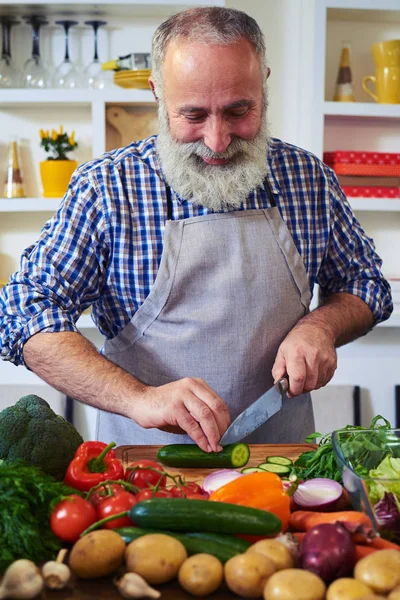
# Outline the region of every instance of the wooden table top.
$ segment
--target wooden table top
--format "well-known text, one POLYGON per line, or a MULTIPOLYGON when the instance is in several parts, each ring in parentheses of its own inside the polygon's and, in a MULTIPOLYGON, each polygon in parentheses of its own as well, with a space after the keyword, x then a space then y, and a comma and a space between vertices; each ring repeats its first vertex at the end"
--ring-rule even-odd
MULTIPOLYGON (((74 587, 59 591, 45 591, 40 598, 48 600, 96 600, 103 598, 117 600, 122 598, 112 581, 112 577, 95 580, 77 580, 74 587)), ((248 466, 255 466, 265 461, 265 457, 276 455, 285 456, 295 460, 302 452, 315 447, 315 445, 303 444, 277 445, 267 445, 250 445, 251 455, 248 466)), ((120 446, 115 449, 116 454, 123 462, 125 467, 130 462, 141 458, 154 459, 160 446, 120 446)), ((153 586, 161 592, 161 600, 193 600, 193 596, 183 591, 176 580, 161 586, 153 586)), ((180 473, 188 480, 201 481, 212 469, 173 469, 168 467, 167 471, 176 474, 180 473)), ((224 586, 208 598, 215 600, 238 600, 238 596, 230 591, 224 586)))

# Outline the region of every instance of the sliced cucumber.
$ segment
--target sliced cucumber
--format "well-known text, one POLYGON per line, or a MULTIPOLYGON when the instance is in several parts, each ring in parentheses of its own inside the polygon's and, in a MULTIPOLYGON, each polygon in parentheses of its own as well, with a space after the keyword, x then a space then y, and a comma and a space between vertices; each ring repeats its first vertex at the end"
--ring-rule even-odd
POLYGON ((265 471, 274 473, 279 475, 280 476, 286 476, 291 473, 291 468, 287 466, 277 464, 269 463, 263 463, 259 465, 258 464, 258 468, 265 471))
POLYGON ((195 444, 177 444, 167 445, 160 448, 157 454, 157 458, 161 463, 172 467, 193 468, 239 468, 246 465, 250 457, 250 451, 249 446, 245 443, 238 443, 224 446, 222 451, 217 453, 212 452, 208 453, 203 451, 195 444))
POLYGON ((262 472, 265 470, 258 467, 248 467, 241 470, 241 473, 246 474, 254 473, 258 472, 262 472))
POLYGON ((275 464, 286 466, 292 466, 293 464, 292 460, 286 457, 280 456, 270 456, 266 458, 266 463, 270 463, 275 464))

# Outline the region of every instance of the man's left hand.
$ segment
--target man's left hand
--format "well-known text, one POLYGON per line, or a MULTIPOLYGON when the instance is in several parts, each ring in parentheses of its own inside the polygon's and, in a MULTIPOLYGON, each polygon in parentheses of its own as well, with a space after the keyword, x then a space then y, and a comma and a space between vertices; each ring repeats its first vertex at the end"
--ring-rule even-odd
POLYGON ((291 330, 279 347, 277 355, 272 371, 275 383, 287 374, 289 381, 288 397, 292 397, 321 388, 327 384, 333 376, 337 366, 337 356, 332 333, 314 324, 302 323, 291 330))

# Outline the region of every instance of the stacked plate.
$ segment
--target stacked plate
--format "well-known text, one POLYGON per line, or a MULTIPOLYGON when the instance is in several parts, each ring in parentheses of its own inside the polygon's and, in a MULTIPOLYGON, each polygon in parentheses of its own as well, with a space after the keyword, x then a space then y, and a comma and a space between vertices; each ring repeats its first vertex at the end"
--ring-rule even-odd
POLYGON ((149 89, 148 79, 151 73, 151 69, 143 69, 139 70, 124 70, 116 71, 114 75, 114 83, 119 86, 124 88, 128 88, 149 89))

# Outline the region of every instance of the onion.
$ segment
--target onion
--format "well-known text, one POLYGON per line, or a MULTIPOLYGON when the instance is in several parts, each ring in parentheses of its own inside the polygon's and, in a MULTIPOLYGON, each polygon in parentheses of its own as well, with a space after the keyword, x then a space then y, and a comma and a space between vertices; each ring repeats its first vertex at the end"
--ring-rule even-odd
POLYGON ((333 480, 326 478, 317 478, 301 483, 293 495, 293 499, 297 507, 312 510, 316 510, 321 509, 326 510, 337 502, 342 495, 343 489, 339 483, 333 480))
POLYGON ((325 582, 329 583, 337 578, 346 577, 352 570, 356 561, 356 553, 355 545, 350 534, 344 526, 338 522, 333 524, 321 524, 314 527, 309 530, 304 537, 300 545, 299 562, 299 566, 312 572, 321 577, 325 582))
POLYGON ((223 469, 216 471, 209 475, 204 479, 202 487, 203 491, 211 495, 215 491, 230 482, 238 478, 243 476, 243 474, 235 470, 231 469, 223 469))

